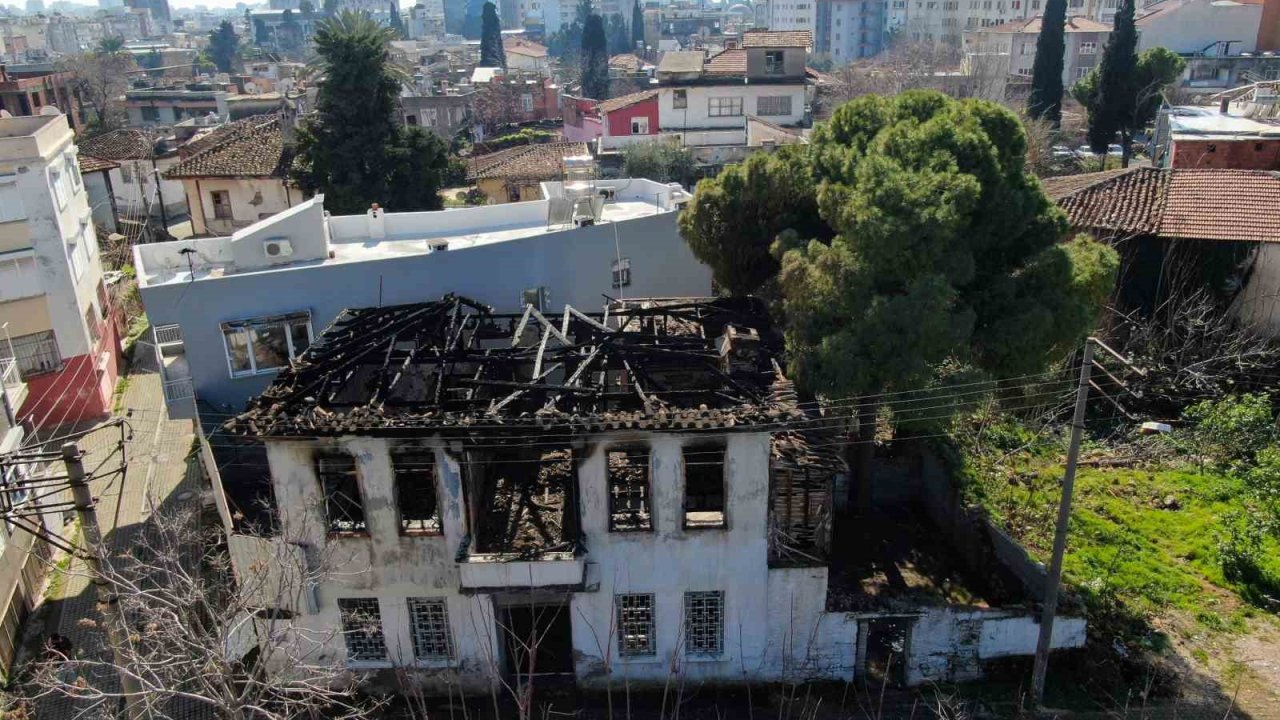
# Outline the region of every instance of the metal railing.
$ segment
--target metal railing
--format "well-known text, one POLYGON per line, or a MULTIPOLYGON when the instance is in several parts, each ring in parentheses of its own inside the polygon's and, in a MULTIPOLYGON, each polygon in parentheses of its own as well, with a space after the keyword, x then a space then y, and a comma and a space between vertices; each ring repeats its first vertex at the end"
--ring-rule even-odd
POLYGON ((14 358, 0 358, 0 386, 12 393, 16 393, 21 390, 24 384, 21 378, 17 364, 14 358))
POLYGON ((163 391, 166 402, 170 403, 194 398, 194 388, 191 378, 187 377, 163 382, 163 391))
POLYGON ((60 370, 63 363, 53 332, 48 331, 13 338, 7 343, 0 344, 0 357, 15 359, 20 376, 24 380, 33 375, 60 370))
POLYGON ((157 345, 162 345, 179 344, 183 343, 183 339, 180 326, 176 324, 165 325, 154 327, 155 341, 157 345))

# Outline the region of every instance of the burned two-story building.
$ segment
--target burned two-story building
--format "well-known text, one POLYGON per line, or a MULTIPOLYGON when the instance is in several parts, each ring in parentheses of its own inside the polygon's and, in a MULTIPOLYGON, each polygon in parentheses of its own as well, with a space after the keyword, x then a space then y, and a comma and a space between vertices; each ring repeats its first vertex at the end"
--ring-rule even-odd
MULTIPOLYGON (((500 314, 469 300, 449 295, 439 301, 346 311, 225 431, 265 443, 277 523, 273 537, 252 534, 240 521, 251 514, 230 491, 220 500, 232 557, 242 577, 258 572, 272 548, 296 548, 297 575, 315 578, 295 593, 271 593, 258 631, 288 639, 289 657, 342 666, 376 680, 407 669, 430 691, 487 690, 503 677, 559 676, 589 690, 615 682, 660 687, 675 676, 692 683, 849 679, 861 671, 874 604, 858 612, 828 602, 833 487, 845 472, 836 418, 800 401, 779 364, 780 339, 754 299, 611 300, 601 314, 569 308, 549 318, 530 305, 520 314, 500 314)), ((975 657, 1025 653, 1035 646, 1028 613, 972 609, 956 613, 898 612, 893 627, 909 631, 916 622, 928 635, 917 642, 931 653, 897 677, 908 684, 960 676, 951 666, 928 659, 960 631, 975 657)), ((1079 645, 1084 622, 1067 621, 1055 633, 1056 646, 1079 645)))

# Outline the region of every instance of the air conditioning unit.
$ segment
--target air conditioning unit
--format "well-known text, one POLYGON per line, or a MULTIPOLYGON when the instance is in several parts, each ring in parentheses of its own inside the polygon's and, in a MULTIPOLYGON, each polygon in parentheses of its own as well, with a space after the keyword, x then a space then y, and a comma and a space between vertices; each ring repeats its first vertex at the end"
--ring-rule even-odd
POLYGON ((437 239, 435 240, 428 240, 427 245, 429 252, 440 252, 448 250, 449 245, 447 240, 441 239, 437 239))
POLYGON ((264 241, 264 249, 265 253, 268 258, 274 258, 287 257, 293 255, 293 250, 291 242, 285 239, 273 239, 264 241))

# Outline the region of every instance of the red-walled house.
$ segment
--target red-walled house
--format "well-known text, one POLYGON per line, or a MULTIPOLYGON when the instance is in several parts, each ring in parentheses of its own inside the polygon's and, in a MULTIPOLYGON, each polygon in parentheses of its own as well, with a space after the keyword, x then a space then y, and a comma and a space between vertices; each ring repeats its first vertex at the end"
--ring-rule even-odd
POLYGON ((603 101, 595 107, 602 118, 603 134, 600 139, 600 152, 617 151, 631 143, 655 140, 659 132, 658 109, 658 90, 646 90, 603 101))

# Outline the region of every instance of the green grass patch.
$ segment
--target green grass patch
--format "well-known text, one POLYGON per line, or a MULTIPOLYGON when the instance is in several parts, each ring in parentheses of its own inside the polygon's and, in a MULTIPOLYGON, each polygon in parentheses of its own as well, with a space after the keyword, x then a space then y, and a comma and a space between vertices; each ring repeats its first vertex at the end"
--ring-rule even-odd
POLYGON ((122 375, 117 382, 113 399, 113 413, 118 415, 124 411, 124 397, 132 378, 128 375, 122 375))
POLYGON ((130 360, 133 349, 136 343, 149 328, 149 320, 145 314, 139 314, 132 319, 122 341, 122 347, 125 358, 130 360))

